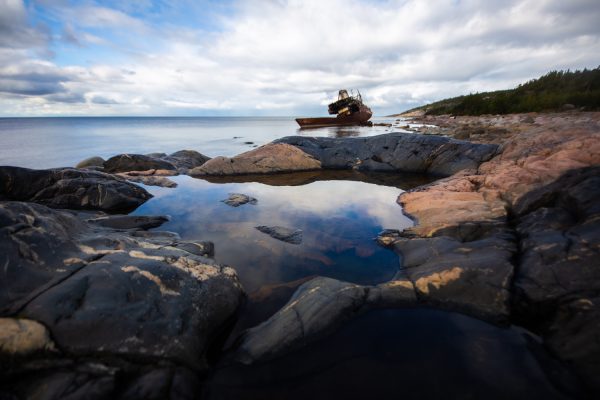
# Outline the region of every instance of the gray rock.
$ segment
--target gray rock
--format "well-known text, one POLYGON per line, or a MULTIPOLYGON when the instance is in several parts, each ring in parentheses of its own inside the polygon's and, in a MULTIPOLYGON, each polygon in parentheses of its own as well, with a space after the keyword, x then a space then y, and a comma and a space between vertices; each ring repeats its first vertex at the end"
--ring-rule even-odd
POLYGON ((75 168, 80 168, 99 167, 103 167, 105 161, 102 157, 94 156, 81 161, 77 164, 75 168))
POLYGON ((399 230, 395 229, 386 229, 381 232, 377 236, 376 240, 378 244, 384 247, 388 247, 392 246, 395 241, 401 237, 401 233, 399 230))
POLYGON ((511 260, 516 250, 514 239, 510 234, 503 236, 494 236, 465 243, 453 238, 447 237, 400 239, 394 243, 394 248, 403 257, 403 270, 414 285, 420 301, 445 309, 457 311, 495 322, 506 322, 510 313, 510 287, 513 274, 513 267, 511 260))
POLYGON ((498 146, 491 144, 476 144, 444 137, 405 133, 391 133, 377 136, 362 138, 336 138, 293 136, 276 140, 274 143, 287 143, 295 146, 319 160, 323 168, 353 168, 363 170, 398 171, 427 173, 448 176, 464 169, 476 168, 482 163, 492 158, 498 152, 498 146))
POLYGON ((228 205, 234 207, 238 207, 245 204, 250 204, 254 205, 257 204, 257 199, 254 198, 244 194, 236 193, 230 193, 228 198, 221 201, 228 205))
MULTIPOLYGON (((235 271, 197 254, 203 245, 198 246, 191 252, 192 247, 177 241, 168 235, 145 237, 90 223, 76 214, 53 210, 40 205, 15 202, 1 202, 0 210, 0 261, 5 279, 0 280, 0 317, 15 314, 45 324, 59 348, 72 355, 123 357, 141 360, 168 360, 199 370, 206 369, 205 355, 214 339, 235 314, 243 296, 235 271)), ((127 227, 130 221, 120 220, 127 227)))
POLYGON ((144 171, 153 169, 160 170, 175 170, 176 168, 172 163, 156 158, 154 158, 139 154, 121 154, 109 158, 104 164, 104 168, 106 172, 115 173, 133 171, 144 171))
POLYGON ((136 208, 152 197, 147 191, 118 177, 100 172, 74 169, 69 168, 63 169, 35 170, 17 167, 0 167, 0 200, 28 201, 43 204, 53 208, 90 209, 114 212, 127 212, 136 208))
POLYGON ((286 242, 292 244, 298 244, 302 243, 302 230, 296 229, 292 229, 284 227, 278 226, 274 226, 270 227, 265 225, 254 227, 258 230, 278 240, 286 242))
POLYGON ((273 316, 266 321, 255 327, 248 330, 244 335, 240 345, 235 354, 235 359, 245 364, 277 357, 313 341, 332 331, 357 313, 364 304, 368 293, 366 287, 323 277, 318 277, 300 286, 286 305, 273 316))
POLYGON ((170 220, 168 216, 145 216, 123 215, 110 215, 91 219, 88 219, 88 222, 101 226, 120 230, 135 229, 140 229, 145 230, 158 227, 170 220))
POLYGON ((202 165, 211 158, 193 150, 181 150, 166 156, 160 158, 174 165, 180 172, 185 173, 189 170, 198 167, 202 165))

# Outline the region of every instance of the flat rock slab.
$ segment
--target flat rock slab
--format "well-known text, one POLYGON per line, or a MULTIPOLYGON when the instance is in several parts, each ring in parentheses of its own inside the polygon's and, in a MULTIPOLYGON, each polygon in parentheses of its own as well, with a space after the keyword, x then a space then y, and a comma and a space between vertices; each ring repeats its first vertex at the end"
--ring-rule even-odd
POLYGON ((151 231, 146 235, 112 228, 136 228, 156 226, 163 218, 129 216, 97 218, 87 223, 85 215, 55 210, 37 204, 14 202, 0 202, 0 262, 3 266, 0 282, 0 316, 19 316, 43 323, 60 349, 71 355, 82 356, 102 355, 130 358, 154 363, 158 360, 167 360, 199 370, 206 369, 205 354, 212 342, 236 312, 244 293, 234 270, 200 255, 210 250, 203 243, 181 242, 176 235, 151 231))
POLYGON ((120 173, 118 175, 131 182, 141 183, 148 186, 154 186, 170 188, 175 188, 179 185, 172 180, 163 176, 153 176, 133 175, 125 173, 120 173))
POLYGON ((228 205, 234 207, 238 207, 245 204, 251 204, 253 205, 257 204, 257 199, 244 194, 236 193, 230 193, 228 198, 221 201, 228 205))
POLYGON ((287 243, 294 244, 302 244, 302 230, 296 229, 292 229, 284 227, 278 226, 257 226, 256 229, 278 240, 283 241, 287 243))
POLYGON ((493 144, 476 144, 444 137, 405 133, 392 133, 364 138, 336 138, 293 136, 276 140, 274 143, 284 143, 292 145, 309 154, 319 160, 323 168, 352 168, 364 170, 397 171, 427 173, 448 176, 461 170, 477 168, 480 164, 491 159, 498 151, 498 146, 493 144))
POLYGON ((296 147, 286 144, 277 144, 271 143, 238 155, 232 158, 224 157, 216 157, 208 161, 201 166, 189 171, 190 176, 221 175, 265 174, 281 172, 302 171, 320 169, 322 165, 317 159, 301 150, 296 147))
POLYGON ((152 197, 146 190, 123 179, 103 172, 67 168, 63 169, 36 170, 17 167, 0 167, 0 200, 28 201, 38 203, 54 208, 79 209, 88 209, 112 212, 129 212, 136 208, 152 197))

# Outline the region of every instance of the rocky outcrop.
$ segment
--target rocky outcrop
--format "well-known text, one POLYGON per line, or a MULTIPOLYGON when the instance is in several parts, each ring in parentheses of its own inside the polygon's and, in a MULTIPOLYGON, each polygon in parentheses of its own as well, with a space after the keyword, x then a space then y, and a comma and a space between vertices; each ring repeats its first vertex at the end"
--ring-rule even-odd
POLYGON ((201 166, 211 158, 193 150, 181 150, 166 156, 160 158, 163 160, 169 162, 175 166, 180 173, 186 173, 192 169, 201 166))
POLYGON ((321 164, 317 159, 293 146, 285 144, 275 144, 271 143, 258 148, 238 155, 232 158, 224 157, 217 157, 210 160, 201 166, 188 171, 191 176, 196 176, 256 174, 263 174, 283 172, 312 170, 321 168, 321 164))
POLYGON ((261 225, 261 226, 254 227, 261 232, 266 234, 270 236, 275 239, 288 243, 293 244, 298 244, 302 243, 302 230, 297 229, 293 229, 280 226, 267 226, 261 225))
POLYGON ((127 212, 136 208, 152 197, 147 191, 118 177, 100 172, 67 168, 63 169, 35 170, 17 167, 0 167, 0 200, 30 201, 54 208, 83 209, 101 210, 111 212, 127 212))
POLYGON ((311 155, 320 161, 322 168, 345 169, 353 168, 361 170, 416 172, 447 176, 462 170, 477 168, 481 163, 489 160, 498 152, 498 146, 494 144, 475 144, 443 137, 403 133, 392 133, 390 134, 360 138, 335 138, 295 136, 282 138, 273 142, 290 144, 311 155))
MULTIPOLYGON (((0 281, 0 316, 11 318, 17 316, 44 324, 61 355, 59 359, 36 362, 34 366, 20 363, 10 369, 21 379, 32 368, 37 372, 36 385, 49 379, 48 387, 57 390, 60 398, 61 380, 65 376, 83 394, 96 385, 109 393, 116 391, 114 375, 128 374, 129 362, 135 372, 125 380, 130 385, 146 373, 160 375, 164 367, 170 377, 177 369, 202 371, 207 368, 206 353, 223 332, 236 312, 242 300, 243 292, 234 270, 198 254, 206 254, 206 244, 181 241, 175 234, 142 230, 159 224, 164 218, 129 216, 101 216, 54 210, 38 204, 15 202, 0 202, 0 259, 3 277, 0 281), (95 372, 90 375, 85 359, 99 359, 95 372)), ((16 349, 23 352, 50 347, 42 328, 19 325, 18 321, 0 320, 4 324, 24 332, 32 332, 31 344, 16 343, 14 334, 0 335, 0 349, 8 353, 16 349)), ((16 392, 26 389, 17 378, 14 383, 16 392)))

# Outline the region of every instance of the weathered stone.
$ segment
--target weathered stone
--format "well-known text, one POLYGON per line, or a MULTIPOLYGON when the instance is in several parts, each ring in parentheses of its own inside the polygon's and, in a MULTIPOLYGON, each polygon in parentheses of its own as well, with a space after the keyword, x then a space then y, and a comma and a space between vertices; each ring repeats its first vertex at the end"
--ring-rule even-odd
POLYGON ((238 207, 245 204, 250 204, 254 205, 257 203, 257 199, 254 198, 244 194, 236 193, 230 193, 228 198, 221 201, 228 205, 234 207, 238 207))
POLYGON ((104 164, 105 171, 112 173, 135 171, 142 171, 152 169, 176 170, 176 168, 172 163, 156 158, 154 158, 139 154, 121 154, 109 158, 104 164))
POLYGON ((477 168, 481 163, 489 160, 497 153, 498 146, 491 144, 477 144, 436 136, 426 136, 417 134, 401 133, 392 133, 383 135, 361 138, 336 138, 295 136, 282 138, 274 142, 290 144, 311 155, 320 161, 323 168, 354 168, 364 170, 398 171, 427 173, 447 176, 464 169, 477 168))
POLYGON ((388 247, 392 245, 395 241, 401 237, 401 233, 399 230, 395 229, 386 229, 381 232, 377 236, 376 240, 378 244, 384 247, 388 247))
POLYGON ((399 279, 383 283, 370 288, 366 302, 370 306, 380 308, 385 308, 411 306, 415 306, 418 301, 413 283, 409 280, 405 279, 399 279))
POLYGON ((105 161, 102 157, 94 156, 81 161, 74 167, 77 168, 100 167, 103 167, 105 161))
POLYGON ((24 356, 39 352, 55 351, 55 346, 50 337, 48 330, 41 324, 33 320, 10 318, 0 318, 0 356, 24 356))
POLYGON ((286 242, 292 244, 298 244, 302 243, 302 230, 296 229, 292 229, 284 227, 278 226, 257 226, 256 229, 278 240, 286 242))
POLYGON ((236 360, 246 364, 277 357, 325 335, 353 316, 364 303, 368 292, 366 288, 352 283, 343 282, 328 278, 318 277, 300 286, 286 305, 268 320, 255 327, 248 330, 244 335, 235 355, 236 360))
POLYGON ((232 158, 222 157, 217 157, 210 160, 201 166, 193 169, 188 173, 192 176, 219 175, 259 174, 282 172, 310 170, 319 169, 321 166, 320 162, 310 155, 293 146, 285 144, 275 144, 271 143, 250 151, 243 153, 232 158))
POLYGON ((118 177, 100 172, 65 168, 67 169, 35 170, 17 167, 0 167, 0 200, 10 200, 35 202, 55 208, 82 209, 92 209, 112 212, 131 211, 152 197, 147 191, 118 177))
MULTIPOLYGON (((85 355, 103 354, 149 360, 166 359, 200 370, 206 368, 205 355, 212 341, 235 313, 240 303, 243 292, 233 269, 215 264, 212 260, 196 255, 202 246, 196 246, 192 254, 192 244, 185 245, 169 236, 133 236, 128 233, 89 223, 75 214, 53 210, 40 205, 4 201, 0 206, 0 245, 4 278, 0 280, 0 304, 1 316, 18 312, 20 316, 42 322, 50 331, 56 344, 70 354, 85 355)), ((106 225, 139 226, 136 221, 117 217, 106 225)))

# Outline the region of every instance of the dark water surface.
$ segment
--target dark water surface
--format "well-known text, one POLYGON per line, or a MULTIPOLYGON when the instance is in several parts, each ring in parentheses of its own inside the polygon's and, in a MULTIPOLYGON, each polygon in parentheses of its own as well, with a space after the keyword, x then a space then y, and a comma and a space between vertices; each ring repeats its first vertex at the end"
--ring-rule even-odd
MULTIPOLYGON (((297 135, 345 137, 350 136, 369 136, 389 132, 391 128, 382 126, 364 127, 333 127, 305 130, 300 130, 293 117, 71 117, 67 118, 0 118, 0 164, 33 168, 49 168, 73 166, 83 159, 93 156, 107 158, 120 153, 145 153, 161 152, 170 153, 184 149, 196 150, 211 157, 220 155, 229 156, 235 155, 284 136, 297 135)), ((395 119, 382 118, 375 120, 390 123, 395 119)))

